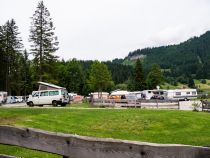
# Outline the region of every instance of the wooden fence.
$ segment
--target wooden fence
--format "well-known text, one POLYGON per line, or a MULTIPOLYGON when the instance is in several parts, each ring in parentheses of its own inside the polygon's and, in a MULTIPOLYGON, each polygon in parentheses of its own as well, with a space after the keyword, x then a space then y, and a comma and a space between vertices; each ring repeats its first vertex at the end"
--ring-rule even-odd
POLYGON ((137 108, 157 108, 174 109, 179 109, 180 107, 179 101, 177 100, 145 100, 137 100, 121 99, 117 100, 113 99, 94 99, 92 103, 93 106, 111 107, 120 107, 137 108))
POLYGON ((80 136, 67 134, 48 132, 40 130, 28 128, 21 128, 6 126, 0 126, 0 144, 14 145, 35 150, 37 150, 60 155, 66 158, 210 158, 210 148, 206 147, 201 147, 185 145, 174 145, 146 143, 134 141, 127 141, 110 139, 96 138, 80 136))

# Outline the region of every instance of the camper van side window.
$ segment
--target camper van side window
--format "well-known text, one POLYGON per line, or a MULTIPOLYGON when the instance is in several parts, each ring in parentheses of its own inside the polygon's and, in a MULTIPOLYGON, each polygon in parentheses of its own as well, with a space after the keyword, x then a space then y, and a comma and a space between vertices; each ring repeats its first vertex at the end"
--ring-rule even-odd
POLYGON ((52 96, 59 95, 59 92, 57 91, 49 91, 49 96, 52 96))
POLYGON ((190 92, 186 92, 186 94, 190 94, 190 92))
POLYGON ((192 92, 193 95, 196 95, 196 92, 192 92))
POLYGON ((44 91, 46 92, 42 92, 41 91, 40 96, 48 96, 48 91, 44 91))
POLYGON ((66 90, 62 90, 61 93, 63 95, 67 95, 67 91, 66 90))
POLYGON ((176 95, 181 95, 181 92, 176 92, 176 95))

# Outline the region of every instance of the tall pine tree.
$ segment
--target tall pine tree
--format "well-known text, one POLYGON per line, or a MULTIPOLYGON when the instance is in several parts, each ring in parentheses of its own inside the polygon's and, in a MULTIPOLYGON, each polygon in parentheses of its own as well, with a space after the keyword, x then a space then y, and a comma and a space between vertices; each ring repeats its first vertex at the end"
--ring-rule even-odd
POLYGON ((53 25, 52 19, 50 18, 50 14, 48 10, 44 5, 43 1, 40 1, 34 14, 33 14, 30 31, 29 41, 33 43, 31 46, 32 47, 31 51, 34 56, 34 60, 35 70, 37 70, 37 76, 40 81, 48 81, 52 80, 52 76, 51 75, 53 70, 53 66, 55 62, 57 57, 54 54, 58 48, 58 43, 57 38, 54 33, 55 28, 53 25))
POLYGON ((6 63, 7 65, 6 60, 5 46, 4 37, 4 33, 3 28, 4 27, 0 26, 0 77, 1 75, 0 80, 0 91, 5 91, 6 89, 6 81, 5 83, 6 79, 6 63))
POLYGON ((3 53, 2 59, 4 60, 5 64, 4 66, 5 70, 5 90, 9 93, 7 94, 11 95, 12 87, 13 84, 16 83, 16 77, 15 73, 17 72, 19 62, 18 58, 20 55, 22 47, 23 47, 22 40, 19 36, 20 32, 19 34, 18 28, 14 19, 10 19, 12 20, 8 20, 5 25, 3 25, 0 31, 1 31, 1 43, 3 46, 3 53))
POLYGON ((144 77, 142 65, 140 60, 138 59, 136 63, 135 70, 134 82, 134 86, 136 91, 141 91, 145 89, 146 87, 146 83, 144 77))

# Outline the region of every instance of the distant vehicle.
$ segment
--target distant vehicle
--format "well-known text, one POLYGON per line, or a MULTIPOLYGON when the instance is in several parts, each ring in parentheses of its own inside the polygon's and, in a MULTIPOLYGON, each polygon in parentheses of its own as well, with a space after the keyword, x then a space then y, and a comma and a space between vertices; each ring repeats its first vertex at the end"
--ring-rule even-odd
POLYGON ((130 92, 123 90, 114 90, 116 91, 112 91, 108 98, 111 99, 115 100, 115 102, 124 102, 122 101, 126 99, 126 95, 129 95, 130 92))
POLYGON ((5 92, 1 91, 0 94, 0 104, 1 104, 4 103, 2 104, 6 103, 7 99, 7 92, 5 92))
POLYGON ((8 96, 7 99, 6 103, 9 104, 11 104, 16 103, 16 99, 18 99, 14 96, 8 96))
POLYGON ((167 90, 167 99, 178 100, 185 100, 196 99, 197 97, 197 90, 195 89, 176 89, 174 90, 167 90))
POLYGON ((55 106, 59 105, 64 106, 69 103, 69 97, 68 93, 66 89, 59 89, 55 90, 47 90, 33 91, 31 96, 30 94, 29 97, 27 101, 27 105, 32 106, 37 105, 41 106, 46 105, 51 105, 55 106))
POLYGON ((23 101, 23 102, 27 102, 27 98, 28 100, 29 96, 24 96, 22 97, 23 101))
POLYGON ((77 95, 76 93, 68 93, 69 97, 69 100, 72 101, 74 100, 74 96, 78 96, 77 95))
POLYGON ((167 91, 165 90, 144 90, 142 93, 144 97, 144 99, 148 100, 153 99, 157 99, 162 100, 166 99, 167 95, 167 91))
POLYGON ((23 102, 23 96, 15 96, 16 102, 19 103, 23 102))

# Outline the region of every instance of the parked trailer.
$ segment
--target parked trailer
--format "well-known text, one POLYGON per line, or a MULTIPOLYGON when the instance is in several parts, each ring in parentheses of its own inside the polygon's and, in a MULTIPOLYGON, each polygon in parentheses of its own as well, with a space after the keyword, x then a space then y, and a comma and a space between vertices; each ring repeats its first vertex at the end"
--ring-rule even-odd
POLYGON ((149 100, 152 99, 158 99, 162 100, 166 99, 166 97, 167 91, 165 90, 145 90, 141 93, 143 94, 143 99, 149 100))
POLYGON ((197 97, 197 90, 195 89, 176 89, 174 90, 167 90, 167 99, 178 100, 185 100, 196 99, 197 97))
MULTIPOLYGON (((135 92, 130 92, 129 95, 126 96, 136 96, 134 97, 137 99, 143 99, 143 95, 142 91, 133 91, 135 92)), ((127 97, 125 98, 129 99, 127 97)))

